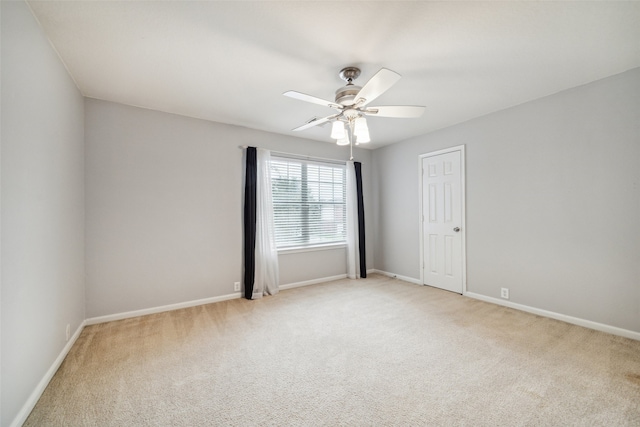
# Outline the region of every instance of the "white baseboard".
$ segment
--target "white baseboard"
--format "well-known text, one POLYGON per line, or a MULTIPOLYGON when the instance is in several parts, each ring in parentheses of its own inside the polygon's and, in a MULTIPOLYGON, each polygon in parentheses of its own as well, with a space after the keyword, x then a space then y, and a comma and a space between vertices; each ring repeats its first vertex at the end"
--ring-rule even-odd
MULTIPOLYGON (((86 319, 86 325, 91 325, 141 316, 169 311, 202 305, 229 300, 233 299, 242 298, 242 292, 235 293, 214 297, 161 306, 131 311, 96 317, 86 319)), ((284 290, 299 287, 346 278, 346 274, 292 283, 278 286, 280 290, 284 290)))
POLYGON ((90 318, 86 320, 86 325, 91 325, 141 316, 175 310, 223 301, 240 298, 242 297, 242 293, 239 292, 230 294, 179 303, 167 305, 132 311, 90 318))
POLYGON ((384 271, 375 269, 372 269, 371 272, 381 274, 392 278, 396 278, 407 282, 419 285, 422 285, 420 279, 418 279, 410 277, 384 271))
MULTIPOLYGON (((471 292, 465 292, 464 296, 499 305, 538 315, 562 321, 595 330, 640 341, 640 333, 633 331, 592 321, 574 317, 537 308, 515 303, 508 301, 471 292)), ((416 284, 421 285, 420 280, 413 278, 375 269, 369 271, 416 284)))
POLYGON ((72 347, 75 343, 86 324, 86 321, 83 321, 71 337, 51 366, 47 371, 27 400, 10 425, 10 427, 18 427, 22 426, 35 406, 51 380, 59 368, 72 347))
POLYGON ((466 292, 464 295, 471 298, 507 307, 553 319, 595 330, 636 340, 640 340, 640 333, 604 324, 553 312, 524 305, 496 298, 470 292, 466 292))
POLYGON ((318 279, 314 279, 305 281, 297 282, 279 286, 279 290, 285 290, 305 286, 326 282, 343 279, 347 277, 346 273, 340 275, 332 276, 318 279))

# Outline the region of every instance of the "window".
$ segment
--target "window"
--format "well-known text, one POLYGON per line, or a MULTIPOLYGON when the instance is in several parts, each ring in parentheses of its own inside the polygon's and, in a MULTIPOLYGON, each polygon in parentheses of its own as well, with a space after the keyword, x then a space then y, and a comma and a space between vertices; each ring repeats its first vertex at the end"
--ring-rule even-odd
POLYGON ((271 173, 276 243, 279 249, 329 244, 346 242, 346 174, 345 165, 273 156, 271 162, 271 173))

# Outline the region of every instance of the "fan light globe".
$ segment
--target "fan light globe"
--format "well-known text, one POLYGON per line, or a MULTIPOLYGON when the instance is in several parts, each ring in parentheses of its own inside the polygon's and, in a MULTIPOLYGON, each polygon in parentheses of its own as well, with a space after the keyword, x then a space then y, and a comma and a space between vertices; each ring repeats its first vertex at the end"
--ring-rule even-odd
POLYGON ((356 144, 358 144, 370 142, 370 137, 368 128, 366 120, 364 117, 360 116, 360 117, 356 118, 354 122, 354 134, 357 138, 356 139, 356 144))
POLYGON ((365 133, 357 136, 356 139, 356 145, 360 144, 364 144, 368 142, 371 142, 371 138, 369 136, 369 132, 367 132, 365 133))
POLYGON ((368 129, 366 121, 367 120, 363 117, 359 117, 355 119, 354 128, 354 134, 357 136, 363 135, 365 132, 368 136, 368 129))
POLYGON ((338 120, 335 120, 332 125, 331 138, 334 139, 339 140, 345 137, 345 130, 344 123, 338 120))
POLYGON ((349 145, 349 138, 345 135, 344 137, 337 140, 337 145, 343 146, 345 145, 349 145))
POLYGON ((364 132, 360 132, 360 135, 356 136, 356 144, 363 144, 369 142, 371 142, 371 138, 369 136, 369 129, 365 129, 364 132))

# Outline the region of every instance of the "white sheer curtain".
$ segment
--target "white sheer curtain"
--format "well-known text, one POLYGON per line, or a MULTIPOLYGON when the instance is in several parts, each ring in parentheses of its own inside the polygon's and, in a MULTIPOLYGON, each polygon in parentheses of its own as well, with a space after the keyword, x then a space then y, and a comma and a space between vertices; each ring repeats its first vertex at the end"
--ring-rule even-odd
POLYGON ((360 277, 359 264, 359 253, 358 219, 357 194, 355 170, 353 161, 346 162, 346 171, 347 177, 346 181, 347 225, 347 276, 351 279, 356 279, 360 277))
POLYGON ((257 299, 265 295, 273 295, 278 293, 279 278, 278 255, 275 239, 275 233, 273 209, 270 164, 271 159, 270 151, 258 148, 257 153, 256 212, 256 235, 255 258, 255 279, 252 299, 257 299))

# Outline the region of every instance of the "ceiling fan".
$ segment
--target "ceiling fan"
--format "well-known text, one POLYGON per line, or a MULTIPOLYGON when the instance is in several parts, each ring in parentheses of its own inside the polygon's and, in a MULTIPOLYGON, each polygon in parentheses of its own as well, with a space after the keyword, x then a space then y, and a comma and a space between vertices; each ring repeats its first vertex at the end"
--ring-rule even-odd
POLYGON ((401 77, 398 73, 385 68, 381 69, 362 87, 356 85, 352 82, 360 76, 361 70, 356 67, 346 67, 341 70, 339 75, 347 84, 335 91, 335 101, 330 101, 295 91, 288 91, 283 94, 288 97, 329 107, 338 111, 337 113, 323 118, 315 118, 303 125, 292 130, 300 131, 329 122, 333 122, 331 138, 336 139, 338 145, 350 145, 371 142, 365 116, 401 118, 416 118, 421 116, 425 110, 425 106, 381 106, 371 107, 367 105, 392 87, 401 77), (348 124, 348 131, 344 126, 348 124))

